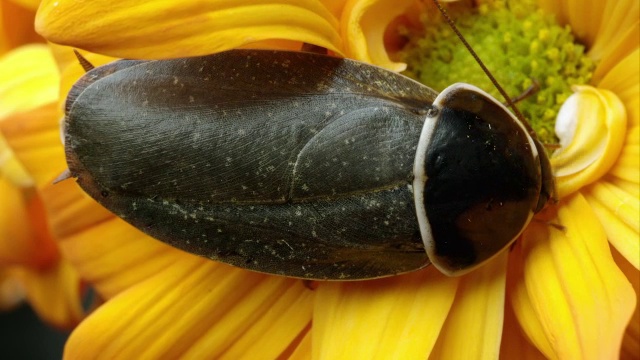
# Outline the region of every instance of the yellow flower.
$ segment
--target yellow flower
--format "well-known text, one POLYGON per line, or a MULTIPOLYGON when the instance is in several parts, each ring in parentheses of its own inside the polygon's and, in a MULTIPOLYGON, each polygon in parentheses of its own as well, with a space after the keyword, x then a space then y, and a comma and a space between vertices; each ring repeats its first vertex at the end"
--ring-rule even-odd
POLYGON ((47 46, 43 45, 26 45, 15 49, 0 57, 0 200, 0 279, 2 286, 0 301, 2 308, 9 308, 24 297, 41 317, 53 325, 63 328, 70 328, 79 322, 83 316, 80 281, 76 272, 67 261, 61 257, 51 232, 39 189, 55 178, 60 167, 64 166, 64 154, 59 142, 57 104, 59 80, 58 70, 52 55, 47 46))
MULTIPOLYGON (((548 222, 534 221, 510 253, 503 253, 483 267, 461 278, 447 278, 432 268, 405 275, 375 281, 319 283, 316 290, 309 290, 298 280, 252 273, 183 253, 150 238, 105 211, 82 193, 72 181, 43 185, 41 194, 62 252, 107 301, 75 330, 66 347, 67 358, 113 357, 270 358, 497 358, 547 357, 564 359, 633 357, 638 353, 640 328, 636 300, 639 290, 639 145, 640 87, 637 0, 612 0, 589 3, 593 10, 585 13, 581 1, 540 1, 540 7, 557 15, 560 22, 570 24, 598 64, 591 86, 577 87, 575 95, 566 102, 558 122, 563 147, 552 158, 561 197, 560 203, 543 214, 548 222)), ((300 47, 302 42, 324 46, 337 54, 399 70, 405 65, 390 61, 383 42, 386 26, 399 14, 421 8, 410 1, 250 1, 122 2, 54 0, 41 3, 36 27, 48 40, 116 57, 161 58, 204 54, 240 46, 300 47)), ((78 67, 63 66, 63 89, 71 84, 66 75, 78 71, 78 67)))

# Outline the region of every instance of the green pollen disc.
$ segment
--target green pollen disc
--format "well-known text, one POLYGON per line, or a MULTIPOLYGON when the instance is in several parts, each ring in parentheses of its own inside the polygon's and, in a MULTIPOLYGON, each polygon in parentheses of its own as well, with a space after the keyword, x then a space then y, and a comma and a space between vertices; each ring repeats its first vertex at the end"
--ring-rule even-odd
MULTIPOLYGON (((588 83, 596 64, 585 55, 585 47, 576 43, 570 28, 558 26, 553 16, 542 13, 532 1, 497 1, 471 9, 463 5, 448 6, 448 10, 460 31, 501 85, 513 99, 522 94, 536 81, 539 85, 539 90, 516 105, 530 122, 542 142, 550 144, 557 143, 554 128, 555 118, 562 104, 572 93, 571 85, 588 83)), ((403 33, 409 38, 409 42, 400 54, 403 61, 409 65, 405 74, 439 91, 456 82, 465 82, 480 87, 502 101, 502 97, 467 50, 438 13, 423 14, 424 29, 417 33, 402 28, 403 33)))

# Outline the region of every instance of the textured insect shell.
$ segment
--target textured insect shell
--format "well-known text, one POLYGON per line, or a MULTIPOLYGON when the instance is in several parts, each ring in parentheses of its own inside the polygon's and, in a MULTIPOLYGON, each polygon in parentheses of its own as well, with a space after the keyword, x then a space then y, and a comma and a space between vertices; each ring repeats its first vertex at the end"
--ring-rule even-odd
POLYGON ((157 61, 121 61, 89 71, 70 91, 65 122, 65 142, 68 167, 80 186, 98 202, 145 233, 188 252, 255 271, 309 279, 364 279, 399 274, 429 265, 417 223, 412 188, 414 156, 426 113, 438 93, 412 80, 377 67, 350 60, 299 52, 235 50, 203 57, 157 61))
POLYGON ((542 186, 540 157, 535 141, 528 133, 525 126, 499 102, 477 87, 461 83, 452 85, 440 93, 434 102, 433 116, 425 122, 416 156, 414 188, 416 210, 427 253, 432 263, 445 274, 460 275, 470 271, 490 259, 510 245, 522 232, 537 209, 542 186))

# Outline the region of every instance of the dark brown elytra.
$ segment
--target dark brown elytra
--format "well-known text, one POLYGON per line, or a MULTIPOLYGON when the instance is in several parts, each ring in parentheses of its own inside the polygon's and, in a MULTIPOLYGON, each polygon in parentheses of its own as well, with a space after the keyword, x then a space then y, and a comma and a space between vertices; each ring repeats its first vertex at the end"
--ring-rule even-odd
MULTIPOLYGON (((417 270, 432 262, 445 273, 455 275, 469 271, 508 246, 555 193, 547 157, 526 120, 514 118, 499 102, 480 90, 464 84, 455 84, 440 94, 402 75, 352 60, 302 52, 235 50, 202 57, 156 61, 124 60, 96 68, 83 58, 80 62, 88 73, 70 90, 65 107, 65 147, 70 173, 87 193, 111 211, 144 232, 177 248, 247 269, 298 278, 339 280, 376 278, 417 270), (494 165, 497 182, 480 170, 494 165), (453 138, 450 133, 478 129, 453 138), (470 148, 476 163, 466 161, 470 148)), ((519 113, 505 92, 496 84, 508 103, 519 113)), ((434 0, 449 23, 456 28, 438 3, 434 0)))

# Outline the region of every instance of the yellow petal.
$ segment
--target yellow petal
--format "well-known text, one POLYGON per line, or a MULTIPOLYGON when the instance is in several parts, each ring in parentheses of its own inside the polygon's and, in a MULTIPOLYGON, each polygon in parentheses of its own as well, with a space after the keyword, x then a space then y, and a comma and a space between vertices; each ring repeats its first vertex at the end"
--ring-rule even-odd
MULTIPOLYGON (((640 303, 636 303, 636 307, 631 321, 630 321, 624 336, 621 351, 621 359, 636 359, 640 353, 640 303)), ((626 260, 623 256, 613 249, 612 254, 616 262, 620 268, 625 274, 627 278, 631 283, 636 294, 636 299, 640 294, 640 274, 636 268, 626 260)))
POLYGON ((628 181, 623 180, 619 178, 611 176, 606 179, 610 182, 621 189, 637 198, 640 198, 640 186, 636 183, 628 181))
POLYGON ((524 261, 528 259, 523 257, 523 250, 522 241, 517 241, 513 249, 514 256, 521 259, 515 267, 510 264, 509 270, 510 284, 510 296, 508 301, 519 325, 520 332, 523 332, 528 339, 547 359, 560 358, 559 356, 553 356, 556 351, 551 337, 547 335, 546 327, 542 324, 546 319, 539 317, 538 311, 534 307, 528 288, 524 282, 525 266, 524 261))
POLYGON ((461 280, 455 300, 430 358, 435 359, 494 359, 498 357, 503 329, 503 318, 504 312, 506 272, 508 253, 504 252, 480 268, 465 276, 461 280))
POLYGON ((40 0, 10 0, 7 2, 13 2, 20 5, 25 8, 28 9, 35 11, 38 7, 40 3, 40 0))
POLYGON ((637 48, 623 59, 619 60, 619 63, 610 71, 603 78, 597 86, 601 88, 611 90, 618 96, 625 106, 628 115, 629 127, 640 127, 640 70, 637 64, 640 63, 640 49, 637 48))
MULTIPOLYGON (((310 323, 313 309, 313 292, 304 286, 302 280, 278 278, 270 276, 251 288, 249 292, 239 296, 243 297, 241 301, 233 302, 233 297, 226 294, 219 294, 230 299, 225 299, 233 306, 216 325, 216 329, 210 329, 184 356, 188 358, 199 359, 209 357, 224 348, 226 344, 232 343, 220 358, 232 359, 253 358, 258 354, 267 358, 274 358, 285 351, 296 338, 307 329, 310 323), (229 338, 236 335, 236 339, 229 338)), ((233 269, 240 273, 238 283, 242 282, 243 286, 249 286, 247 279, 257 275, 243 270, 233 269)), ((242 291, 242 287, 237 284, 231 284, 224 290, 233 292, 242 291)), ((202 312, 209 313, 208 307, 203 307, 202 312)), ((223 268, 227 265, 218 264, 223 268)))
MULTIPOLYGON (((73 179, 69 179, 56 184, 48 183, 44 184, 40 191, 47 214, 47 218, 52 232, 55 238, 61 239, 75 234, 93 226, 111 219, 115 216, 104 208, 83 192, 73 179)), ((60 168, 61 173, 65 168, 60 168)))
POLYGON ((310 331, 306 331, 303 338, 295 348, 290 356, 287 356, 286 352, 282 354, 281 358, 285 358, 289 360, 304 360, 309 359, 312 352, 312 344, 311 333, 310 331))
POLYGON ((523 259, 522 278, 518 280, 511 299, 515 312, 524 331, 545 356, 552 359, 618 359, 623 335, 636 305, 636 295, 631 286, 612 258, 604 231, 585 199, 578 193, 560 202, 557 217, 550 222, 564 227, 564 230, 542 223, 532 223, 523 235, 522 247, 516 247, 523 259))
POLYGON ((31 6, 37 0, 22 0, 26 3, 31 3, 27 8, 17 2, 4 0, 0 2, 0 55, 12 49, 25 44, 44 41, 40 36, 36 34, 33 25, 37 3, 35 8, 31 6))
POLYGON ((458 282, 458 278, 448 278, 439 273, 433 266, 425 270, 385 279, 356 282, 334 282, 324 283, 317 289, 312 329, 313 359, 425 359, 431 351, 453 302, 458 282))
POLYGON ((171 2, 159 0, 142 2, 129 0, 116 3, 104 0, 85 2, 66 0, 47 0, 42 2, 36 17, 36 30, 50 41, 116 57, 137 58, 172 58, 208 54, 267 39, 288 39, 314 44, 341 53, 342 44, 337 29, 337 20, 318 0, 288 0, 275 2, 263 1, 258 2, 245 0, 231 2, 224 0, 171 2))
POLYGON ((337 18, 340 18, 341 15, 347 1, 348 0, 320 0, 323 5, 337 18))
POLYGON ((566 10, 564 10, 566 5, 566 1, 548 0, 538 0, 538 4, 541 9, 546 12, 554 15, 559 23, 564 24, 568 23, 567 17, 566 10))
POLYGON ((297 41, 277 39, 269 39, 237 47, 239 48, 256 49, 274 49, 294 51, 299 51, 303 47, 304 43, 297 41))
POLYGON ((0 311, 9 311, 13 309, 24 301, 26 296, 26 290, 23 283, 15 273, 14 269, 4 267, 0 269, 0 311))
POLYGON ((81 303, 80 282, 78 275, 69 263, 62 259, 54 265, 46 269, 41 269, 21 268, 21 275, 26 288, 28 300, 31 305, 41 318, 49 323, 61 328, 69 329, 76 325, 82 318, 84 314, 81 303))
POLYGON ((556 182, 559 198, 564 197, 602 177, 616 161, 621 150, 626 129, 626 115, 624 107, 618 98, 611 91, 601 90, 586 86, 576 87, 576 92, 563 104, 556 121, 556 132, 560 140, 562 148, 552 155, 551 161, 556 178, 556 182))
POLYGON ((636 184, 640 184, 640 158, 639 149, 640 147, 637 142, 637 137, 640 132, 640 127, 636 126, 636 127, 629 129, 629 133, 627 135, 624 148, 622 150, 618 159, 612 167, 610 171, 611 174, 619 178, 636 184))
POLYGON ((16 187, 4 177, 0 177, 0 265, 17 265, 38 268, 47 267, 58 260, 58 252, 55 244, 48 233, 41 202, 34 191, 16 187))
POLYGON ((19 160, 0 131, 0 176, 14 185, 25 188, 33 186, 36 183, 27 170, 19 160))
POLYGON ((554 15, 559 23, 563 25, 569 24, 574 35, 581 42, 589 46, 593 44, 598 34, 598 30, 601 23, 607 19, 603 14, 608 1, 596 0, 567 0, 563 1, 553 0, 538 0, 540 7, 546 12, 554 15))
POLYGON ((640 269, 640 205, 637 197, 630 194, 610 183, 604 181, 600 181, 584 190, 583 193, 589 203, 603 226, 610 243, 637 269, 640 269))
POLYGON ((8 144, 19 161, 24 167, 34 181, 36 186, 41 186, 55 179, 66 166, 63 148, 60 137, 58 121, 58 112, 57 101, 29 111, 8 116, 4 121, 0 122, 0 131, 4 134, 8 144))
POLYGON ((60 238, 60 247, 64 255, 76 268, 83 278, 90 282, 100 294, 107 298, 111 297, 135 285, 158 272, 173 263, 182 260, 185 254, 160 242, 149 237, 118 218, 112 219, 91 227, 72 236, 60 238))
POLYGON ((354 59, 378 65, 393 71, 402 71, 406 68, 406 64, 391 61, 385 48, 384 39, 384 33, 387 27, 395 18, 403 13, 414 2, 410 0, 382 1, 374 0, 353 0, 347 2, 343 11, 341 21, 341 31, 347 47, 346 52, 347 56, 354 59))
POLYGON ((72 333, 65 350, 65 357, 71 359, 82 359, 100 356, 106 358, 227 358, 234 359, 257 356, 267 359, 276 357, 305 329, 311 318, 313 292, 304 287, 301 281, 252 273, 191 256, 165 268, 144 282, 122 293, 99 308, 72 333))
POLYGON ((603 56, 601 61, 599 62, 591 80, 591 83, 597 84, 606 74, 620 62, 620 60, 625 58, 634 51, 636 51, 640 42, 640 20, 638 20, 626 31, 628 32, 619 35, 614 42, 608 45, 603 56))
MULTIPOLYGON (((595 41, 591 44, 588 54, 592 59, 601 60, 610 47, 615 45, 617 41, 631 28, 638 22, 638 14, 640 10, 640 3, 635 0, 609 0, 604 2, 605 4, 604 9, 596 8, 602 20, 598 27, 593 26, 591 32, 596 34, 595 41)), ((575 19, 580 18, 580 14, 584 12, 592 4, 586 4, 582 1, 578 0, 570 0, 575 6, 575 19)), ((584 27, 588 27, 587 23, 584 27)))
POLYGON ((616 217, 620 219, 623 223, 637 233, 640 232, 640 204, 637 197, 627 193, 623 190, 609 183, 604 181, 594 184, 585 190, 584 194, 604 205, 610 211, 614 212, 616 217))
MULTIPOLYGON (((513 359, 526 360, 541 360, 545 359, 541 352, 532 344, 523 332, 521 327, 515 314, 511 302, 513 297, 513 292, 518 290, 517 285, 522 278, 522 260, 520 256, 521 250, 521 240, 514 244, 515 251, 510 252, 507 274, 507 287, 506 302, 504 312, 504 321, 503 334, 500 349, 500 359, 509 360, 513 359)), ((539 321, 533 317, 531 323, 539 326, 539 321)))
POLYGON ((58 91, 59 75, 52 54, 45 45, 27 45, 12 51, 0 57, 0 122, 9 114, 28 111, 58 100, 58 91))

